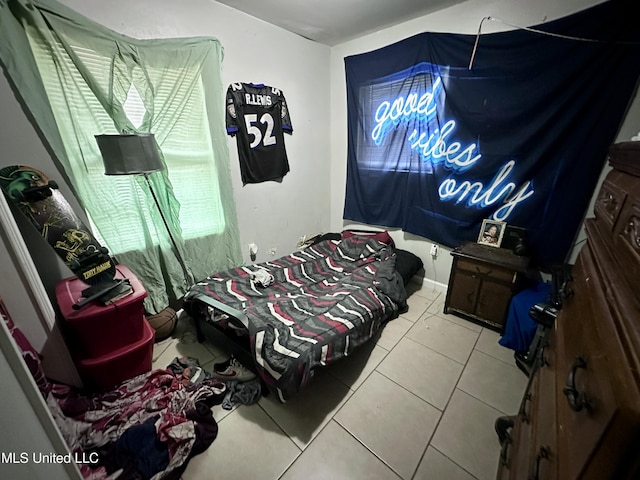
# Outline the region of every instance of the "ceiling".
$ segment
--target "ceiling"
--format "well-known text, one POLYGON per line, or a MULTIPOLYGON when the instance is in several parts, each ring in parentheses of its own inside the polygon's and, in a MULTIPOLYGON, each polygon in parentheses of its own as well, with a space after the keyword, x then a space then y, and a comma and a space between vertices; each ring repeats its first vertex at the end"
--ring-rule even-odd
POLYGON ((369 33, 460 3, 465 0, 259 0, 217 0, 218 2, 322 44, 333 46, 369 33))

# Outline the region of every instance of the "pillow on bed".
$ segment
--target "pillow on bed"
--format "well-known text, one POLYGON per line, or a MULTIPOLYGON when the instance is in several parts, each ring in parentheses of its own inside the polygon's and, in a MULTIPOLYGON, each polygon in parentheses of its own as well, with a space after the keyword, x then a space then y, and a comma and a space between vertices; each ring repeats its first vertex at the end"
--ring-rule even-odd
POLYGON ((423 262, 418 256, 408 251, 395 248, 396 256, 396 269, 403 279, 405 287, 409 283, 414 275, 423 268, 423 262))
MULTIPOLYGON (((396 256, 396 269, 403 279, 405 287, 415 274, 423 268, 423 262, 418 256, 408 251, 395 248, 396 256)), ((338 240, 356 235, 367 235, 372 236, 383 243, 389 245, 393 245, 393 241, 387 231, 373 231, 345 230, 341 233, 327 233, 318 236, 313 240, 312 245, 325 240, 338 240)))
POLYGON ((394 246, 393 240, 389 234, 387 230, 381 231, 355 230, 342 230, 342 238, 344 239, 355 236, 364 236, 372 238, 381 242, 387 245, 394 246))

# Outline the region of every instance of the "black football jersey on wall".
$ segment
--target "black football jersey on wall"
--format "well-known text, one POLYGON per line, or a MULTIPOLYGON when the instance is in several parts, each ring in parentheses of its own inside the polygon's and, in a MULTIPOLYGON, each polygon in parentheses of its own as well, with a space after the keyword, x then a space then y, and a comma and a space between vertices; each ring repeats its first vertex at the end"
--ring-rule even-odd
POLYGON ((291 134, 293 130, 284 95, 279 89, 260 84, 242 83, 234 83, 228 86, 226 98, 226 130, 229 135, 236 136, 240 167, 243 184, 264 182, 270 180, 279 180, 290 171, 284 143, 284 132, 291 134))

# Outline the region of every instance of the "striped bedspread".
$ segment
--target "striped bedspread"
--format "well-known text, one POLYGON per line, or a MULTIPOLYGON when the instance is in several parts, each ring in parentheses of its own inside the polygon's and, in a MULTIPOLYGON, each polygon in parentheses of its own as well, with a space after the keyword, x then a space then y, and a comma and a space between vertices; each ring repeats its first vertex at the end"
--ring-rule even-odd
POLYGON ((315 368, 326 365, 346 356, 373 336, 387 320, 395 318, 406 305, 406 295, 401 277, 395 270, 395 256, 393 248, 370 238, 356 236, 338 241, 325 241, 273 261, 233 269, 213 275, 193 287, 185 298, 185 309, 189 312, 197 310, 191 304, 210 298, 241 312, 249 335, 252 353, 258 372, 272 391, 284 402, 309 381, 315 368), (266 287, 260 280, 270 278, 271 284, 266 287))

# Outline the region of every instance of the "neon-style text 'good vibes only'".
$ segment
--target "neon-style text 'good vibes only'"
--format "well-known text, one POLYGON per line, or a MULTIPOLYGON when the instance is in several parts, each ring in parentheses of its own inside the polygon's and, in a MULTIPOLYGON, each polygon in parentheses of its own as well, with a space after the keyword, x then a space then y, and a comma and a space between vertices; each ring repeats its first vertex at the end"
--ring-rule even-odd
MULTIPOLYGON (((380 103, 374 114, 374 126, 371 131, 371 137, 375 144, 379 146, 389 131, 403 124, 418 121, 421 131, 416 127, 406 137, 412 149, 419 153, 424 161, 431 160, 433 165, 444 164, 445 168, 459 174, 467 170, 479 161, 482 156, 477 150, 477 143, 471 143, 465 146, 451 138, 456 128, 456 120, 449 120, 440 128, 437 119, 437 97, 442 89, 441 77, 437 77, 430 90, 421 94, 412 92, 405 96, 400 95, 391 101, 386 100, 380 103)), ((461 181, 453 177, 447 178, 441 182, 438 191, 441 200, 458 203, 466 201, 466 205, 480 208, 504 203, 491 214, 494 220, 506 221, 517 205, 535 193, 530 179, 519 186, 508 180, 517 163, 511 159, 501 166, 492 180, 487 186, 478 181, 473 182, 465 179, 461 181)))

